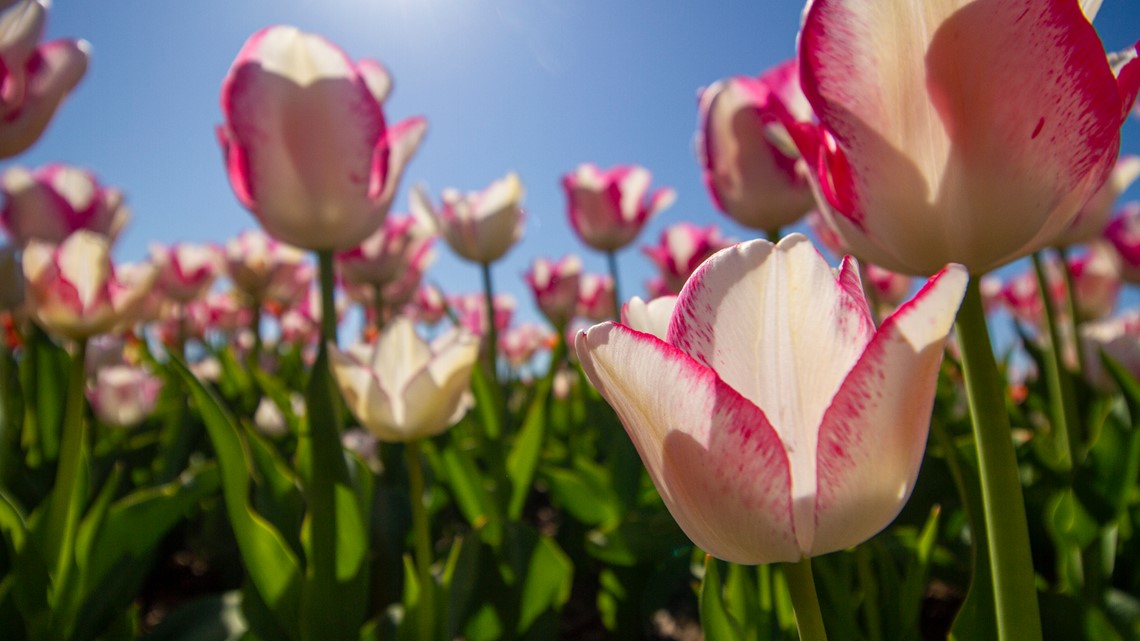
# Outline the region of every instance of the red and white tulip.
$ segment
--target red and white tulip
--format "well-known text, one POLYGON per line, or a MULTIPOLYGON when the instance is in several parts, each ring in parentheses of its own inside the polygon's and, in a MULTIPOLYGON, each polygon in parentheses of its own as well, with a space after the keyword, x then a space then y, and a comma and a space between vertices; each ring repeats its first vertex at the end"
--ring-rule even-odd
POLYGON ((562 182, 567 201, 569 219, 574 230, 585 244, 597 250, 612 252, 631 243, 651 217, 670 206, 675 201, 676 193, 670 188, 657 189, 650 194, 651 174, 647 169, 634 165, 623 165, 604 171, 591 163, 585 163, 563 177, 562 182))
POLYGON ((59 164, 50 164, 31 171, 23 167, 13 167, 0 176, 0 192, 4 197, 4 205, 0 213, 0 224, 17 245, 24 246, 33 239, 57 245, 73 232, 84 229, 102 234, 113 240, 128 222, 130 215, 119 190, 101 186, 93 174, 83 169, 59 164))

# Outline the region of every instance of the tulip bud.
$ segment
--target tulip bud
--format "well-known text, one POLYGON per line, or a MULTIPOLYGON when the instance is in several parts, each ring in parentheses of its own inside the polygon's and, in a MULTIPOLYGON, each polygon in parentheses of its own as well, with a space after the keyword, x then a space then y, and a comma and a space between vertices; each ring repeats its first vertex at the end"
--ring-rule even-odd
POLYGON ((92 174, 84 170, 54 163, 32 171, 19 167, 10 168, 0 178, 0 190, 6 200, 0 214, 0 224, 18 245, 25 246, 33 239, 58 245, 73 232, 84 229, 105 235, 113 241, 131 217, 120 191, 100 186, 92 174))
POLYGON ((659 189, 649 195, 651 176, 649 171, 639 165, 619 166, 604 172, 593 164, 585 163, 563 177, 562 184, 566 195, 569 219, 574 230, 585 244, 600 251, 615 251, 631 243, 648 220, 657 213, 669 207, 676 200, 675 192, 670 188, 659 189))
POLYGON ((522 201, 524 194, 523 185, 514 172, 495 182, 482 191, 463 194, 453 188, 443 191, 441 206, 437 211, 420 186, 413 190, 412 199, 414 214, 428 223, 443 236, 454 252, 466 260, 487 265, 501 258, 521 237, 523 216, 522 201))
POLYGON ((570 255, 556 262, 552 262, 544 258, 538 258, 533 262, 531 270, 524 277, 531 288, 539 308, 549 321, 556 327, 562 327, 572 318, 576 310, 579 288, 581 261, 577 256, 570 255))

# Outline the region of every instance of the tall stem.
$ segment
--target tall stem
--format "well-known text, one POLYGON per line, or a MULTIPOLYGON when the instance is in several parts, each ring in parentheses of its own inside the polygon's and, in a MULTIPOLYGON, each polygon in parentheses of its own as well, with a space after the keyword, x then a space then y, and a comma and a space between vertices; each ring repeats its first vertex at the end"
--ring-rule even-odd
POLYGON ((1078 423, 1074 393, 1067 371, 1063 363, 1063 346, 1057 324, 1057 319, 1043 262, 1039 253, 1033 253, 1032 260, 1037 279, 1039 295, 1042 305, 1044 315, 1043 324, 1048 331, 1049 343, 1045 366, 1053 428, 1053 437, 1059 462, 1065 472, 1072 470, 1076 458, 1076 441, 1073 432, 1078 423))
POLYGON ((262 313, 262 301, 258 299, 252 301, 250 305, 251 314, 250 329, 253 334, 254 342, 251 354, 250 363, 252 367, 256 367, 260 365, 260 360, 263 349, 263 339, 261 331, 262 313))
POLYGON ((1060 255, 1065 286, 1067 309, 1070 323, 1071 335, 1073 339, 1076 358, 1075 372, 1080 375, 1083 370, 1084 364, 1084 347, 1080 338, 1080 327, 1084 320, 1081 316, 1077 298, 1076 284, 1072 268, 1069 261, 1068 249, 1063 247, 1058 249, 1060 255))
POLYGON ((613 312, 616 321, 621 319, 621 301, 619 283, 619 274, 616 253, 613 249, 606 252, 608 269, 613 283, 612 295, 613 301, 613 312))
POLYGON ((810 558, 805 558, 796 563, 787 563, 783 565, 784 572, 792 602, 801 641, 826 641, 827 637, 812 573, 810 558))
POLYGON ((1038 641, 1042 638, 1039 611, 1029 542, 1027 521, 1008 415, 1004 402, 1002 385, 994 358, 977 279, 971 277, 956 323, 956 336, 962 351, 962 362, 970 411, 976 443, 988 543, 999 640, 1038 641))
POLYGON ((49 568, 54 569, 53 582, 54 586, 64 586, 70 569, 83 501, 81 494, 87 463, 87 431, 84 419, 85 401, 84 389, 86 380, 85 358, 87 341, 80 338, 72 359, 68 382, 62 438, 55 481, 46 518, 45 546, 50 564, 49 568))
POLYGON ((405 450, 409 479, 410 504, 411 504, 417 573, 419 586, 419 603, 417 607, 419 633, 418 637, 419 641, 430 641, 433 637, 434 611, 434 580, 431 573, 432 556, 430 527, 424 501, 425 484, 421 460, 421 449, 419 440, 411 440, 406 445, 405 450))
POLYGON ((335 307, 335 283, 334 256, 332 250, 319 250, 318 255, 321 304, 321 349, 323 350, 327 343, 337 344, 337 315, 335 307))
POLYGON ((485 311, 487 322, 486 341, 485 346, 486 352, 485 356, 492 382, 497 386, 498 382, 497 356, 498 352, 498 342, 494 302, 494 293, 489 263, 481 263, 485 303, 485 311))

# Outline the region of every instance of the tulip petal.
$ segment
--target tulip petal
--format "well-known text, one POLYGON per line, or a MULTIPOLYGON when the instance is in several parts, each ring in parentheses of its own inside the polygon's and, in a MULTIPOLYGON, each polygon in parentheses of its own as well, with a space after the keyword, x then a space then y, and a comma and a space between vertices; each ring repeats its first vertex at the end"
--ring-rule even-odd
POLYGON ((428 365, 432 359, 431 347, 416 333, 413 323, 406 316, 399 316, 393 320, 380 336, 373 350, 372 361, 372 369, 378 374, 381 386, 385 389, 394 392, 394 396, 402 396, 402 391, 409 381, 428 365))
POLYGON ((393 411, 392 400, 381 386, 379 380, 368 364, 342 352, 330 343, 329 348, 330 366, 339 388, 351 413, 372 433, 382 440, 391 442, 405 440, 405 435, 397 429, 398 421, 393 411))
POLYGON ((469 340, 453 341, 433 358, 431 362, 411 378, 400 394, 403 398, 406 417, 404 422, 409 428, 403 440, 429 437, 443 432, 462 416, 467 393, 470 386, 471 373, 478 356, 479 343, 469 340))
POLYGON ((929 280, 916 296, 887 318, 845 380, 823 417, 818 440, 818 491, 816 499, 816 527, 810 555, 823 554, 848 547, 873 536, 894 518, 911 493, 924 452, 937 378, 946 340, 969 279, 964 266, 950 265, 929 280))
POLYGON ((868 236, 850 243, 865 258, 890 269, 912 273, 933 273, 950 255, 978 273, 1042 244, 1062 229, 1107 173, 1119 147, 1121 92, 1104 59, 1101 42, 1077 3, 1048 0, 944 0, 919 3, 816 0, 809 8, 801 35, 801 68, 804 91, 836 145, 835 154, 821 154, 818 180, 825 192, 850 193, 852 202, 839 207, 842 233, 868 236), (1010 72, 994 73, 995 60, 1010 72))
POLYGON ((719 379, 716 373, 661 340, 614 323, 603 323, 577 335, 576 349, 588 378, 619 415, 660 494, 679 525, 695 543, 714 556, 733 562, 751 564, 798 560, 802 556, 797 545, 790 498, 791 479, 788 458, 779 439, 763 412, 719 379))
POLYGON ((26 96, 17 110, 7 114, 0 130, 0 157, 10 157, 30 147, 44 131, 62 100, 78 83, 87 69, 90 45, 84 40, 61 40, 43 44, 37 51, 38 59, 27 80, 26 96))
POLYGON ((392 79, 387 69, 380 63, 374 60, 366 59, 357 63, 357 71, 364 81, 377 102, 382 103, 386 100, 392 90, 392 79))

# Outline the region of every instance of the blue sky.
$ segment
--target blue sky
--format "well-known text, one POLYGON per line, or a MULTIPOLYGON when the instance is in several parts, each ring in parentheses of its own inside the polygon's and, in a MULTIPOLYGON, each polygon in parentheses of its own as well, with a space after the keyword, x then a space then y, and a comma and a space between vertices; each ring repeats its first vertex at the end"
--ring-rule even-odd
MULTIPOLYGON (((445 187, 476 190, 514 169, 526 185, 528 218, 522 241, 493 269, 499 290, 515 294, 523 317, 536 317, 522 274, 535 257, 580 253, 588 271, 604 271, 603 257, 578 244, 566 218, 560 176, 582 162, 643 164, 654 173, 654 184, 675 187, 678 202, 649 224, 634 247, 653 242, 666 225, 686 220, 702 224, 717 222, 728 235, 744 240, 752 235, 715 211, 704 189, 692 147, 697 89, 727 75, 753 75, 793 55, 801 5, 795 2, 560 0, 209 0, 174 2, 55 0, 49 19, 47 37, 83 37, 93 44, 92 68, 33 149, 4 163, 32 166, 58 161, 90 168, 107 184, 124 189, 135 216, 116 249, 120 260, 140 260, 150 241, 222 241, 257 224, 232 196, 213 129, 222 119, 218 101, 221 82, 245 38, 265 25, 290 24, 328 37, 355 58, 370 57, 383 62, 393 74, 394 91, 385 108, 390 122, 421 113, 429 120, 429 134, 406 173, 395 210, 406 211, 408 187, 423 182, 437 195, 445 187)), ((1140 7, 1132 0, 1106 0, 1096 22, 1108 49, 1120 50, 1140 39, 1140 7)), ((459 260, 442 244, 428 277, 453 292, 476 290, 478 269, 459 260)), ((620 253, 624 294, 639 293, 654 268, 633 246, 620 253)), ((1123 151, 1140 155, 1140 121, 1132 117, 1124 129, 1123 151)), ((994 73, 1017 73, 995 66, 994 73)))

